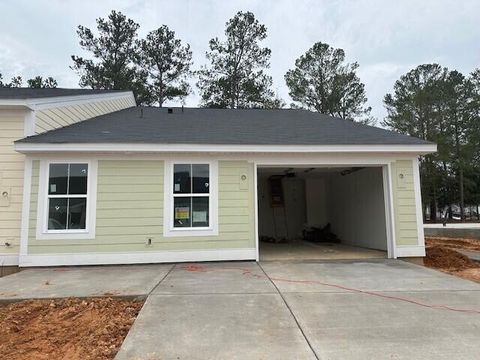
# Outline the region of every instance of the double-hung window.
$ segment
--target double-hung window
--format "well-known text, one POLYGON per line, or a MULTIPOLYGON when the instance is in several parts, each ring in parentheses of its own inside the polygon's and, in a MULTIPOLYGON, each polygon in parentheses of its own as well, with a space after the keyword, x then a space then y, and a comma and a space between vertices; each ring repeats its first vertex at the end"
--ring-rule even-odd
POLYGON ((216 225, 217 221, 216 172, 216 164, 211 162, 185 163, 172 162, 167 164, 166 179, 165 183, 167 200, 166 202, 165 233, 166 236, 190 236, 215 235, 218 231, 216 225))
POLYGON ((86 230, 88 183, 88 163, 49 163, 48 188, 48 212, 47 227, 48 231, 55 230, 86 230))
POLYGON ((174 187, 173 191, 174 213, 174 228, 209 228, 209 217, 210 211, 209 207, 210 189, 210 177, 209 164, 174 164, 174 187))
POLYGON ((37 217, 37 239, 51 240, 74 239, 90 239, 95 238, 96 192, 97 160, 77 161, 50 161, 44 160, 40 162, 39 197, 37 217))

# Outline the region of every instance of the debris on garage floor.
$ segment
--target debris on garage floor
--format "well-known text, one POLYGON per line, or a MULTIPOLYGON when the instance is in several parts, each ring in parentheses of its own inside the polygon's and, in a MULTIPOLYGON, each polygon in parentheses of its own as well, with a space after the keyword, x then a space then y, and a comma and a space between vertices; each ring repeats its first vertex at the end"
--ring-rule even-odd
POLYGON ((312 242, 331 243, 341 243, 340 239, 331 230, 331 224, 329 223, 322 228, 311 226, 305 226, 302 233, 304 240, 312 242))
POLYGON ((0 359, 18 360, 23 359, 45 359, 52 360, 61 359, 84 360, 91 359, 105 360, 114 358, 143 304, 143 300, 132 300, 105 298, 90 298, 86 299, 68 298, 67 299, 29 300, 8 304, 0 305, 0 359))
POLYGON ((480 263, 471 259, 459 251, 463 250, 474 251, 480 251, 480 241, 472 239, 454 239, 427 237, 426 240, 426 256, 423 261, 425 266, 433 268, 473 281, 480 282, 480 263))

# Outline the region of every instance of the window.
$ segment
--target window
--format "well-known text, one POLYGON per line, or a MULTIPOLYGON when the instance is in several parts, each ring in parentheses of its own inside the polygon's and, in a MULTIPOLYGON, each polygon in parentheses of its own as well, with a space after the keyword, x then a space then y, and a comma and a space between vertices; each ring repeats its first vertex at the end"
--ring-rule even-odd
POLYGON ((84 163, 74 164, 59 164, 51 163, 49 167, 48 196, 48 211, 47 230, 86 230, 87 203, 87 194, 88 164, 84 163))
POLYGON ((174 180, 173 185, 174 201, 174 228, 181 228, 209 227, 209 215, 210 211, 209 207, 210 185, 209 164, 174 164, 174 180))
POLYGON ((188 162, 171 162, 167 161, 165 165, 165 197, 164 236, 196 236, 217 235, 218 212, 217 187, 217 163, 210 161, 188 162))
POLYGON ((90 160, 84 161, 45 161, 40 161, 39 193, 37 227, 37 239, 90 239, 95 237, 96 185, 97 161, 90 160))

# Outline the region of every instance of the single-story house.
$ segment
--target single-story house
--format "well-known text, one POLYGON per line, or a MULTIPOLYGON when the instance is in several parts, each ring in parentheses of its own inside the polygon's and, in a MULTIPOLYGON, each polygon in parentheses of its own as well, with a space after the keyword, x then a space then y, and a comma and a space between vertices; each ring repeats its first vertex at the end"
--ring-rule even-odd
POLYGON ((322 227, 327 224, 343 243, 357 247, 382 250, 388 258, 425 256, 418 157, 436 151, 436 145, 413 137, 304 110, 241 110, 194 108, 126 107, 39 134, 31 134, 15 141, 15 151, 24 158, 19 266, 34 266, 149 263, 193 261, 238 260, 258 260, 261 255, 260 237, 272 237, 290 239, 300 238, 305 226, 322 227))

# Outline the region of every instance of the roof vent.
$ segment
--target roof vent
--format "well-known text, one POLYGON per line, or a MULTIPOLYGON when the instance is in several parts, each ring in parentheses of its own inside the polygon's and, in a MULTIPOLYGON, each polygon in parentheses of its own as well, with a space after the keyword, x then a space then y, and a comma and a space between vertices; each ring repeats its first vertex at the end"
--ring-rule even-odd
POLYGON ((168 114, 172 114, 173 112, 173 108, 168 108, 167 110, 168 114))

